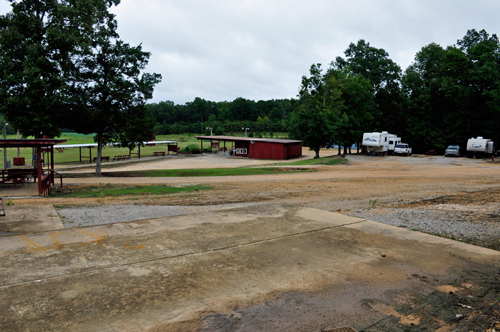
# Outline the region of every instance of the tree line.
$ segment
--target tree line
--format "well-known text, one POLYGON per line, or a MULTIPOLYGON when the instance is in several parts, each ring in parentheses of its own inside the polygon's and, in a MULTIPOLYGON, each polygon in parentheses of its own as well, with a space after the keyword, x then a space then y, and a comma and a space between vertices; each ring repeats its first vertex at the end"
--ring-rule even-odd
POLYGON ((240 97, 233 101, 213 102, 197 97, 191 102, 180 105, 170 101, 148 104, 148 114, 155 119, 156 124, 154 129, 156 134, 205 133, 207 127, 213 128, 212 132, 218 135, 241 132, 243 128, 248 128, 251 133, 287 132, 287 120, 293 110, 293 99, 287 99, 261 100, 257 102, 240 97))
POLYGON ((320 63, 311 65, 309 76, 303 76, 297 102, 290 120, 291 136, 302 140, 315 151, 326 144, 333 142, 346 147, 361 141, 363 132, 380 131, 384 130, 402 137, 405 142, 412 144, 415 152, 423 152, 429 149, 444 150, 448 144, 465 145, 468 138, 480 136, 490 138, 500 144, 500 49, 499 38, 494 34, 490 36, 485 30, 476 31, 472 29, 454 45, 444 48, 434 43, 424 46, 416 55, 412 64, 403 72, 397 64, 392 61, 384 50, 375 48, 363 40, 350 44, 345 52, 345 58, 337 57, 323 73, 320 63))
POLYGON ((155 132, 161 134, 204 133, 206 127, 210 127, 218 134, 238 132, 244 127, 256 132, 270 132, 287 131, 290 137, 303 140, 304 144, 317 151, 324 145, 338 144, 347 148, 353 144, 360 144, 364 132, 388 131, 401 137, 413 146, 415 152, 423 152, 429 149, 442 150, 449 144, 465 145, 468 138, 480 136, 488 137, 500 143, 500 133, 497 129, 500 118, 500 45, 497 35, 490 35, 484 30, 479 31, 472 29, 454 45, 444 48, 434 43, 424 46, 415 56, 413 63, 404 71, 392 60, 384 49, 374 47, 364 40, 349 44, 343 56, 338 56, 324 69, 320 63, 311 65, 309 74, 302 77, 297 98, 263 101, 255 101, 239 98, 233 101, 215 102, 198 98, 183 105, 177 105, 170 101, 148 104, 148 114, 156 120, 155 132))

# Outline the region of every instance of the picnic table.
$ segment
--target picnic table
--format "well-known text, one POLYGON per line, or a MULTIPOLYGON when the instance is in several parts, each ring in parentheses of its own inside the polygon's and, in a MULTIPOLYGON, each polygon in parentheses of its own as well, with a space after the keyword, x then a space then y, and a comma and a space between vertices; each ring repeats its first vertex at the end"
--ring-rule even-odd
MULTIPOLYGON (((110 157, 108 156, 101 156, 101 161, 109 161, 110 159, 110 157)), ((94 156, 93 161, 96 162, 98 158, 96 156, 95 158, 94 156)))
POLYGON ((165 156, 166 152, 167 151, 154 151, 153 154, 153 156, 158 156, 162 155, 160 156, 165 156))
POLYGON ((22 183, 27 182, 32 178, 36 179, 36 170, 34 169, 10 169, 6 170, 2 170, 1 177, 1 182, 4 183, 10 182, 14 184, 14 190, 15 190, 18 183, 22 183))
POLYGON ((113 156, 113 161, 118 160, 127 160, 131 157, 128 155, 119 155, 114 157, 113 156))

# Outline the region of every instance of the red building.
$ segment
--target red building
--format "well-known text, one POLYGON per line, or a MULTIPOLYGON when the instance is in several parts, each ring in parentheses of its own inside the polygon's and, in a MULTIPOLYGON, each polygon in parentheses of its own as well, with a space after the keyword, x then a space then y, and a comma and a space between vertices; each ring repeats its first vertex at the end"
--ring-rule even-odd
POLYGON ((235 156, 242 157, 248 157, 254 159, 260 159, 283 160, 302 156, 302 140, 296 140, 281 139, 265 138, 237 137, 231 136, 196 136, 201 142, 201 148, 203 151, 203 141, 210 141, 210 147, 225 151, 231 148, 235 156), (220 145, 222 141, 223 146, 220 145))

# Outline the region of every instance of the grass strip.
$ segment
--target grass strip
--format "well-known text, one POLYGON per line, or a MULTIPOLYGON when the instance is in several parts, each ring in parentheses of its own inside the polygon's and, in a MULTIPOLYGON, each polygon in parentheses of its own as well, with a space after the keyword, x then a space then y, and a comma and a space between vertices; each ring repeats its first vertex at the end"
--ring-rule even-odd
POLYGON ((279 164, 282 165, 288 165, 292 166, 297 165, 317 165, 321 164, 326 165, 336 165, 343 164, 347 163, 347 159, 342 157, 332 156, 334 157, 327 157, 323 158, 311 159, 302 160, 284 164, 279 164))
POLYGON ((268 167, 270 168, 228 168, 206 169, 183 169, 161 170, 151 170, 139 171, 148 177, 191 177, 214 176, 231 176, 254 175, 280 174, 285 173, 306 172, 311 170, 298 169, 274 168, 268 167))
POLYGON ((131 195, 159 195, 172 194, 180 192, 186 192, 204 190, 210 190, 214 188, 211 186, 203 185, 183 186, 177 187, 162 185, 138 185, 134 186, 114 185, 109 184, 105 185, 95 185, 91 186, 67 188, 61 193, 55 193, 51 196, 60 197, 77 197, 81 198, 104 197, 114 196, 112 197, 131 195))

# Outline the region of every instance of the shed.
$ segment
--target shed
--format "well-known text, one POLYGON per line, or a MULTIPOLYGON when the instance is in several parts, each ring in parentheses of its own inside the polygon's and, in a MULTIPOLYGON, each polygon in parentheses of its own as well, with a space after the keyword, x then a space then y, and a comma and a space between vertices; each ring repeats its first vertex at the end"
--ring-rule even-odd
POLYGON ((203 150, 203 141, 210 141, 213 148, 216 141, 217 142, 224 142, 224 146, 223 150, 225 150, 225 142, 234 142, 234 155, 241 157, 248 157, 252 159, 260 159, 283 160, 302 156, 302 141, 298 140, 263 138, 242 137, 228 136, 197 136, 195 137, 201 141, 201 150, 203 150))
POLYGON ((1 174, 0 183, 13 182, 15 185, 24 181, 29 177, 38 182, 38 192, 40 196, 50 194, 51 185, 55 185, 55 177, 59 175, 62 187, 62 176, 57 173, 54 169, 54 145, 66 142, 68 140, 60 139, 0 139, 0 148, 33 148, 33 163, 32 167, 14 168, 1 170, 1 174), (47 166, 45 170, 42 167, 42 152, 47 152, 47 156, 49 160, 44 161, 47 166))

